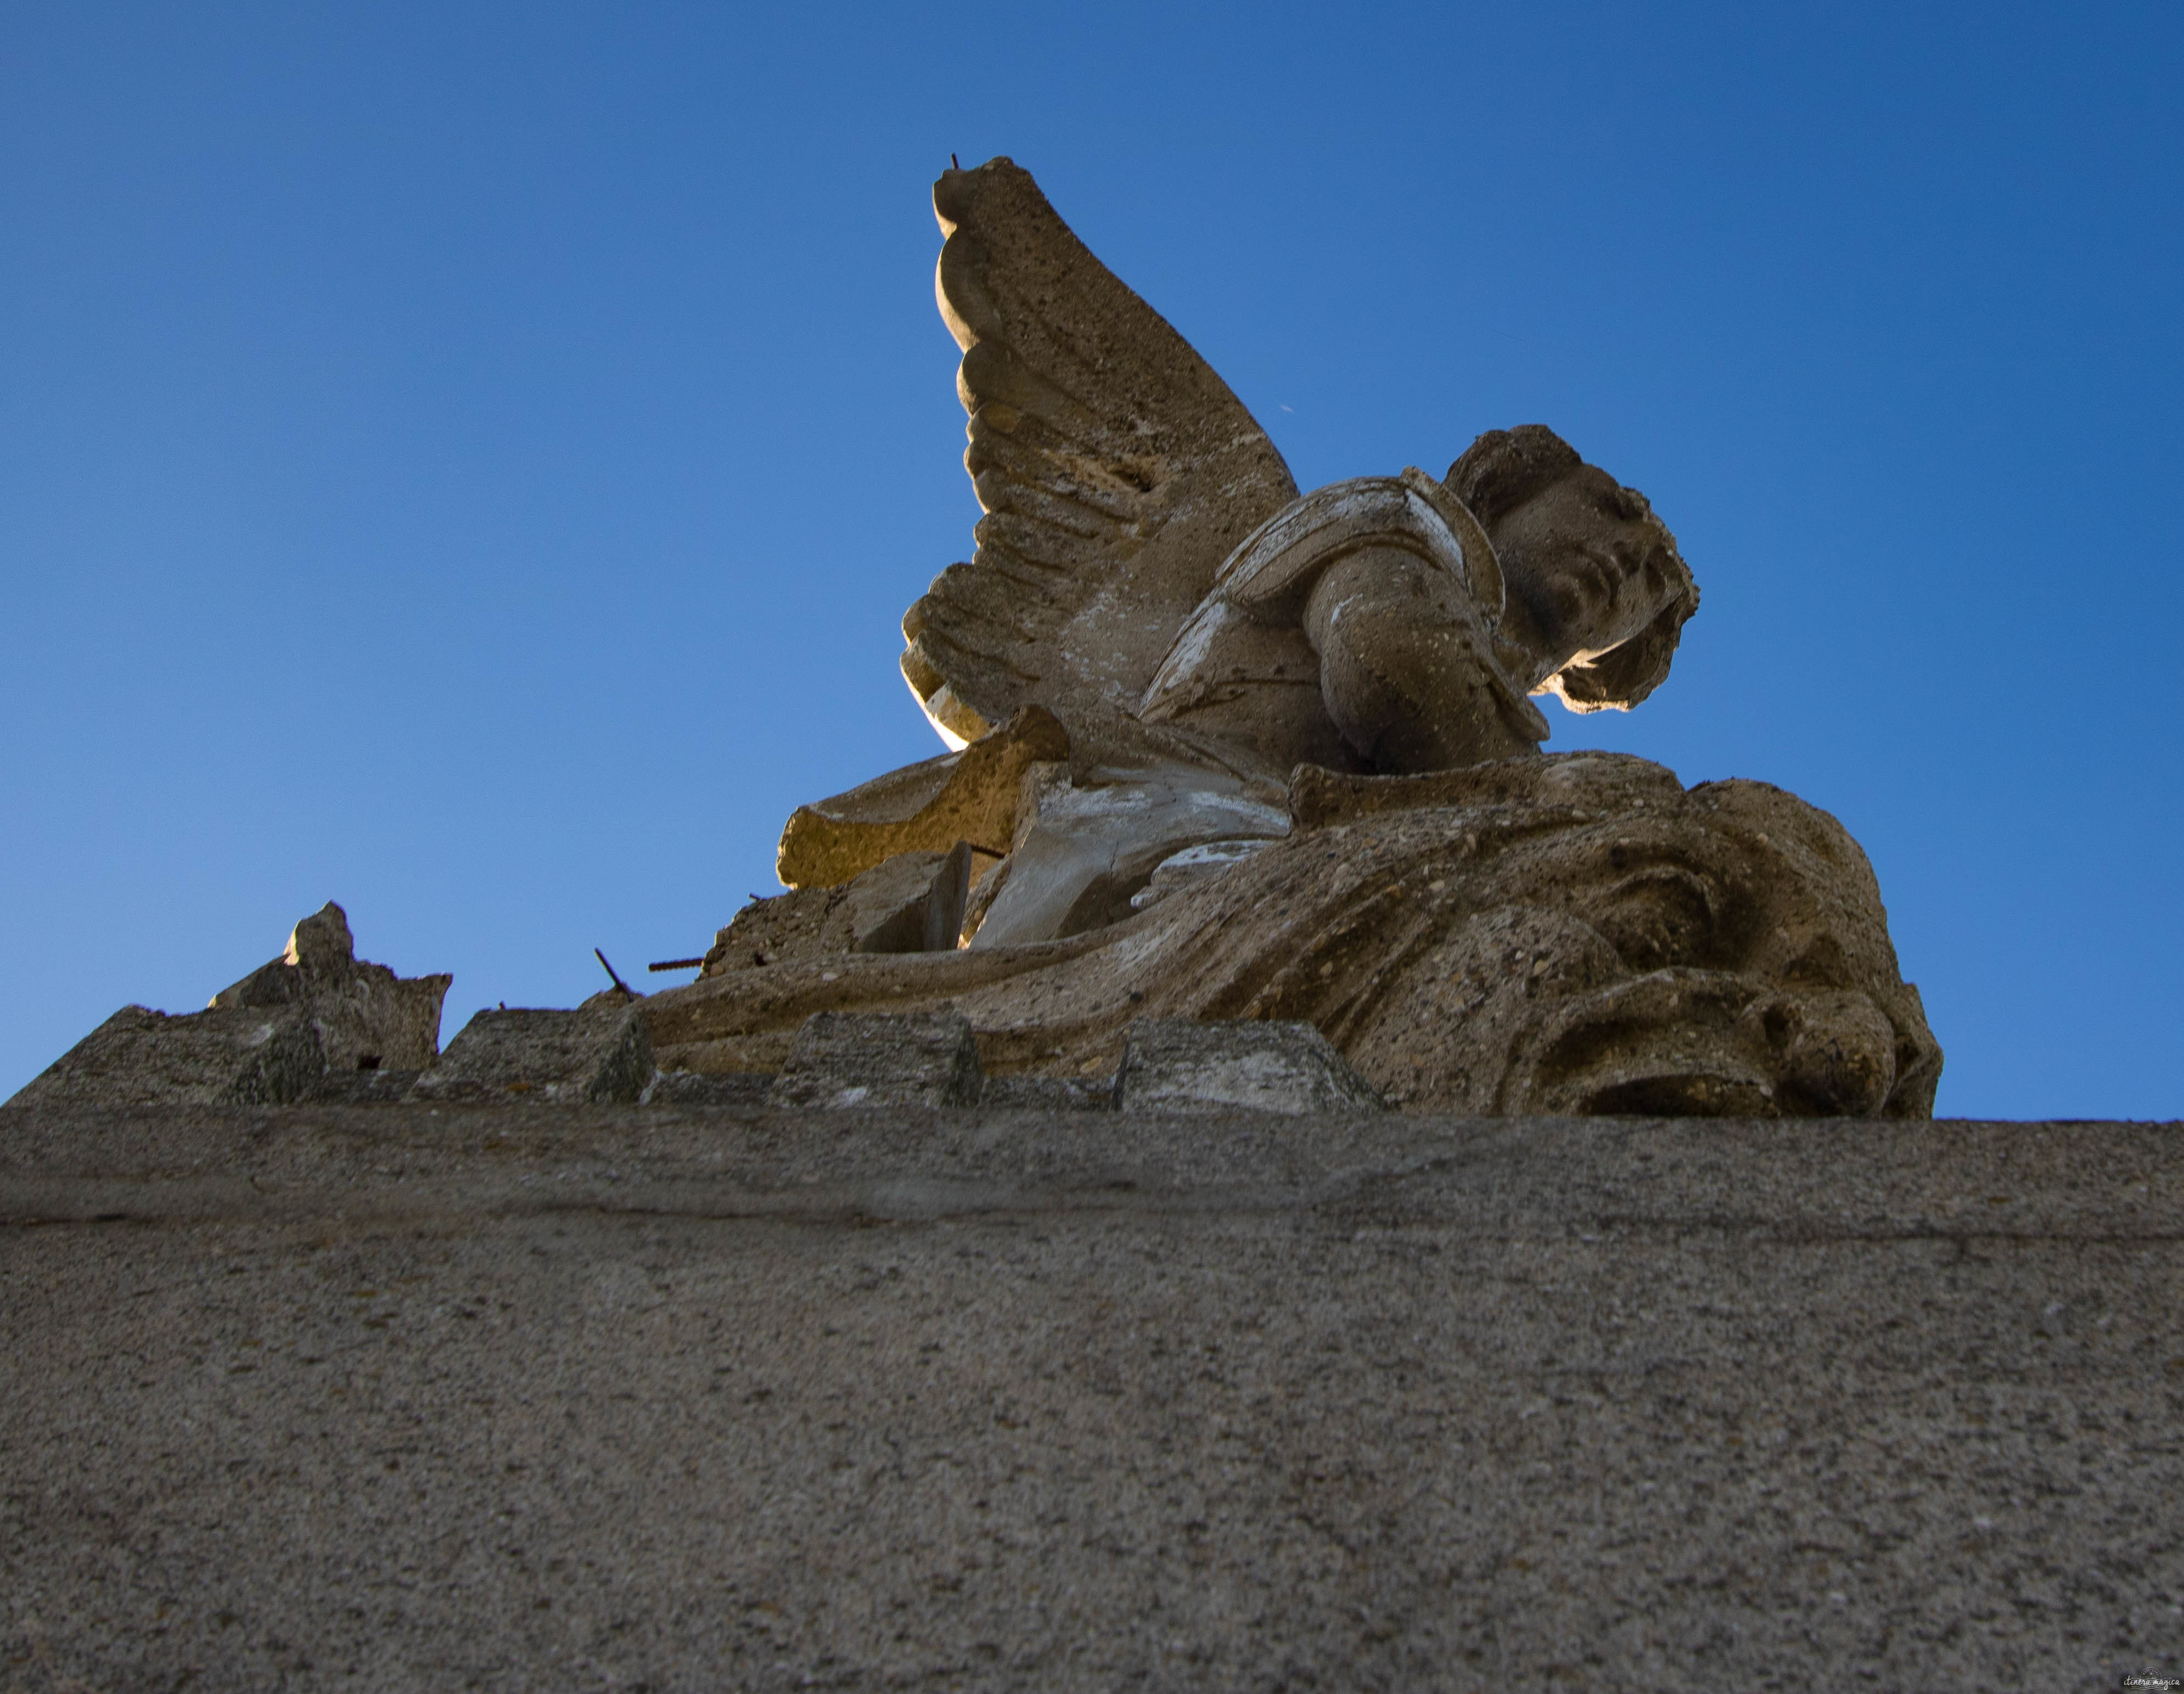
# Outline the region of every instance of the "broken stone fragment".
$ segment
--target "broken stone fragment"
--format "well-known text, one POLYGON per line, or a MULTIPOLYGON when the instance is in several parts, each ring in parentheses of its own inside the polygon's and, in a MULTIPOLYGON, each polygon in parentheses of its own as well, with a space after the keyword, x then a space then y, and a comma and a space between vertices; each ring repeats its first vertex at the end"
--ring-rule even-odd
POLYGON ((403 980, 387 966, 357 959, 343 908, 331 902, 295 926, 284 953, 212 997, 209 1009, 307 1006, 318 1028, 330 1070, 422 1069, 436 1058, 443 1000, 453 978, 444 974, 403 980))
POLYGON ((805 1020, 768 1099, 777 1107, 839 1109, 863 1107, 965 1107, 978 1104, 984 1086, 983 1072, 969 1021, 959 1014, 947 1012, 905 1016, 821 1012, 805 1020))
POLYGON ((1317 1028, 1308 1023, 1245 1020, 1203 1023, 1181 1019, 1144 1019, 1132 1024, 1114 1088, 1120 1108, 1187 1112, 1251 1109, 1291 1114, 1384 1109, 1384 1102, 1317 1028))
POLYGON ((1032 706, 1016 714, 1006 725, 962 750, 905 768, 840 795, 797 809, 784 828, 777 854, 777 875, 793 889, 838 886, 907 852, 945 852, 961 840, 993 856, 1006 853, 1015 834, 1021 778, 1033 763, 1067 758, 1071 741, 1058 720, 1042 707, 1032 706))
POLYGON ((970 841, 960 841, 948 853, 922 852, 900 853, 852 881, 847 888, 851 949, 866 954, 950 951, 957 945, 969 891, 972 851, 970 841))
POLYGON ((948 951, 958 946, 976 854, 968 841, 958 841, 950 851, 900 853, 839 886, 799 888, 782 896, 753 900, 718 936, 702 967, 705 975, 714 975, 827 955, 948 951))
POLYGON ((304 1098, 318 1086, 327 1067, 319 1030, 307 1008, 227 1008, 174 1016, 133 1004, 120 1009, 11 1098, 10 1106, 44 1106, 64 1102, 129 1108, 157 1105, 255 1105, 287 1103, 304 1098))
POLYGON ((560 1104, 634 1102, 654 1077, 651 1047, 643 1013, 635 1007, 604 1007, 591 1010, 491 1009, 478 1012, 410 1091, 411 1099, 452 1103, 535 1102, 560 1104))
POLYGON ((117 1013, 14 1097, 19 1102, 68 1100, 114 1105, 168 1103, 281 1103, 320 1093, 325 1073, 416 1072, 434 1060, 443 999, 452 978, 445 974, 404 980, 386 966, 357 959, 343 908, 331 902, 295 925, 282 954, 212 997, 205 1012, 171 1015, 131 1005, 117 1013))
POLYGON ((1263 789, 1238 779, 1173 766, 1132 772, 1120 780, 1078 783, 1065 765, 1042 763, 1027 771, 1011 855, 979 891, 983 910, 969 943, 981 949, 1056 939, 1104 926, 1131 915, 1133 897, 1146 887, 1156 868, 1184 848, 1206 841, 1282 837, 1290 827, 1287 812, 1263 789))

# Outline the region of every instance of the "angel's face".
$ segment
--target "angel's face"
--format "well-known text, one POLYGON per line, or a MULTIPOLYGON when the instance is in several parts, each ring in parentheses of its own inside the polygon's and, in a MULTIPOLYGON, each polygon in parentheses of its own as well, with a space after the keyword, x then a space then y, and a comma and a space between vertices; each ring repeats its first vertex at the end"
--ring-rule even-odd
POLYGON ((1669 537, 1641 495, 1621 486, 1598 468, 1588 465, 1552 484, 1504 517, 1491 536, 1511 590, 1524 599, 1545 651, 1539 656, 1553 669, 1604 654, 1641 632, 1684 588, 1688 575, 1677 560, 1669 537))

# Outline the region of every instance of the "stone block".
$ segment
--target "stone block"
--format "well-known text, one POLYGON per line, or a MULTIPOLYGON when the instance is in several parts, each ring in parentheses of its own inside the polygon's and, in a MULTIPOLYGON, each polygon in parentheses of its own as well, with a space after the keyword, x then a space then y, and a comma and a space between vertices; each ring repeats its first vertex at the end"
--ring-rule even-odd
POLYGON ((14 1096, 8 1104, 41 1107, 66 1102, 115 1107, 285 1103, 302 1099, 318 1087, 327 1068, 319 1030, 307 1008, 225 1008, 175 1016, 133 1004, 121 1008, 14 1096))
POLYGON ((1115 1083, 1115 1101, 1123 1109, 1193 1112, 1251 1109, 1291 1114, 1384 1109, 1384 1102, 1318 1029, 1307 1023, 1245 1020, 1203 1023, 1180 1019, 1145 1019, 1132 1024, 1115 1083))
POLYGON ((978 1104, 985 1079, 968 1019, 956 1013, 903 1015, 820 1012, 805 1020, 769 1097, 775 1106, 826 1108, 886 1107, 966 1107, 978 1104))
POLYGON ((1132 910, 1141 911, 1176 892, 1197 886, 1223 874, 1273 844, 1265 837, 1202 842, 1171 855, 1156 868, 1147 885, 1131 897, 1132 910))
POLYGON ((992 884, 983 884, 969 944, 982 950, 1067 937, 1128 919, 1134 898, 1163 863, 1190 846, 1210 841, 1281 837, 1290 829, 1284 805, 1276 805, 1279 789, 1174 764, 1134 772, 1124 779, 1078 783, 1067 764, 1034 764, 1025 776, 1015 844, 992 884))
POLYGON ((708 976, 847 953, 901 953, 954 950, 963 926, 973 864, 981 857, 966 840, 945 852, 915 851, 900 853, 841 885, 803 887, 777 897, 754 897, 716 936, 702 968, 708 976))
POLYGON ((589 1010, 496 1009, 479 1012, 413 1087, 411 1098, 436 1102, 506 1102, 521 1099, 564 1104, 637 1102, 655 1075, 650 1043, 643 1014, 635 1006, 589 1010))
POLYGON ((871 954, 948 951, 957 947, 969 891, 972 851, 971 843, 962 840, 947 853, 905 852, 847 885, 851 950, 871 954))

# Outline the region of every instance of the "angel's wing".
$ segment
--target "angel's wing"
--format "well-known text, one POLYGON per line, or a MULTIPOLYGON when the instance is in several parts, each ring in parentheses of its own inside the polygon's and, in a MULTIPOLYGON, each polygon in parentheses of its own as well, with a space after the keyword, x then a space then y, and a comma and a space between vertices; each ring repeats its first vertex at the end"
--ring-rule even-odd
POLYGON ((1131 708, 1229 551, 1298 492, 1279 453, 1223 382, 1178 334, 1092 255, 1055 213, 1028 173, 999 158, 972 170, 950 169, 935 184, 934 203, 945 236, 936 283, 941 313, 964 352, 957 389, 970 417, 966 463, 982 507, 974 562, 950 566, 905 617, 904 674, 935 725, 952 745, 976 739, 1025 704, 1042 704, 1062 717, 1131 708))

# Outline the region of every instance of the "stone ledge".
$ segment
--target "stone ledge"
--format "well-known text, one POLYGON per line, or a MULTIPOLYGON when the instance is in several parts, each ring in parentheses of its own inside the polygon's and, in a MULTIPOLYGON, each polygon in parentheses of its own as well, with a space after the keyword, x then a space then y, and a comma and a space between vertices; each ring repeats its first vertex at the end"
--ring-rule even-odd
POLYGON ((2114 1689, 2126 1671, 2175 1672, 2183 1615, 2184 1125, 1504 1119, 410 1105, 0 1113, 0 1449, 8 1452, 0 1652, 92 1686, 905 1686, 2114 1689))
POLYGON ((906 1183, 961 1195, 943 1211, 1016 1207, 1316 1207, 1378 1186, 1430 1205, 1434 1217, 1549 1232, 1599 1225, 1978 1236, 2059 1234, 2083 1239, 2184 1239, 2184 1123, 1423 1118, 1368 1112, 1325 1118, 1251 1112, 1056 1114, 992 1109, 783 1110, 749 1108, 510 1106, 493 1104, 0 1110, 0 1222, 235 1216, 531 1211, 584 1204, 726 1217, 800 1208, 814 1217, 889 1216, 906 1183))

